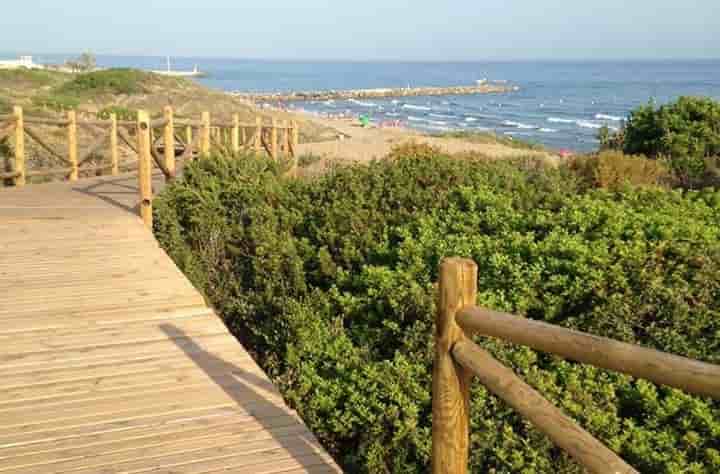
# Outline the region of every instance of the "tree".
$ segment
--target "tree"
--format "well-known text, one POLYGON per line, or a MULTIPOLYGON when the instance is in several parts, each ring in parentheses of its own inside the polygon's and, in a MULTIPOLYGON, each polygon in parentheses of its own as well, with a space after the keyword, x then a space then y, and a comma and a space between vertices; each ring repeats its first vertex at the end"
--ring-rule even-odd
POLYGON ((639 107, 633 111, 623 130, 613 135, 601 137, 601 141, 604 147, 622 149, 626 154, 643 155, 657 159, 666 159, 683 185, 693 187, 702 182, 707 172, 712 168, 711 163, 720 156, 720 103, 709 98, 699 97, 681 97, 676 102, 656 108, 652 103, 639 107))
POLYGON ((75 72, 88 72, 92 71, 96 69, 96 58, 94 54, 90 51, 86 51, 79 56, 76 60, 68 61, 66 62, 66 66, 71 69, 75 72))

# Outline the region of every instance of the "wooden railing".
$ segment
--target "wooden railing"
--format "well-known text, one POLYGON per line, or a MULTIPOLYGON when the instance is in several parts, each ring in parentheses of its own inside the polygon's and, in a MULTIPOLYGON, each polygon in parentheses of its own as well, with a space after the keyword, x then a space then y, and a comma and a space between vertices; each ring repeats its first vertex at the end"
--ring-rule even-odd
POLYGON ((720 366, 713 365, 532 320, 476 307, 478 267, 472 260, 453 258, 441 262, 439 278, 439 298, 435 339, 436 349, 433 374, 432 474, 465 474, 468 468, 469 446, 470 384, 472 376, 476 376, 485 387, 526 418, 591 473, 637 473, 634 469, 518 377, 470 339, 473 334, 494 337, 580 362, 646 379, 656 383, 671 386, 695 394, 720 399, 720 366))
POLYGON ((243 150, 253 150, 258 153, 265 152, 275 160, 283 154, 294 158, 299 140, 299 130, 296 122, 280 122, 273 117, 268 125, 261 117, 256 117, 254 124, 241 123, 238 114, 233 115, 231 122, 212 122, 210 112, 203 112, 199 121, 175 117, 172 107, 166 107, 161 118, 150 120, 146 111, 138 111, 136 120, 119 120, 115 114, 110 114, 108 119, 91 118, 79 120, 77 111, 70 111, 62 118, 33 117, 25 116, 22 107, 14 107, 13 114, 0 116, 0 142, 9 137, 13 143, 10 169, 0 169, 0 180, 10 180, 16 186, 24 186, 32 176, 63 176, 72 181, 78 180, 82 174, 92 173, 97 175, 107 171, 112 175, 118 175, 121 169, 136 166, 136 162, 131 160, 120 162, 120 147, 140 158, 148 146, 151 159, 169 180, 175 176, 176 159, 187 159, 217 151, 227 154, 237 155, 243 150), (31 140, 54 160, 60 162, 65 166, 58 168, 28 170, 27 139, 31 140), (59 146, 50 142, 38 127, 62 127, 66 130, 63 144, 59 146), (82 129, 94 140, 80 153, 79 143, 81 136, 78 129, 82 129), (148 143, 140 142, 140 127, 146 127, 149 134, 148 143), (102 154, 106 155, 107 163, 90 166, 102 154))

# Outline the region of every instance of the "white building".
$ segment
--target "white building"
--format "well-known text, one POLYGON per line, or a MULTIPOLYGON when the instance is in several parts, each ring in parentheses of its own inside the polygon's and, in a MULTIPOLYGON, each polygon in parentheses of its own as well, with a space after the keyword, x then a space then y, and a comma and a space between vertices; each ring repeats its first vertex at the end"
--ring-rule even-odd
POLYGON ((34 64, 32 56, 20 56, 19 59, 13 60, 0 60, 0 69, 17 69, 21 68, 34 69, 41 69, 45 66, 38 64, 34 64))

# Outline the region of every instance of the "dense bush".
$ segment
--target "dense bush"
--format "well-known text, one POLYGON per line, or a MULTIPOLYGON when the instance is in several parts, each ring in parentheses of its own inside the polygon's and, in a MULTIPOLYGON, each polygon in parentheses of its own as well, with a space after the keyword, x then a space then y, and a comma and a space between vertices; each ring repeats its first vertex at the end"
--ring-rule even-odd
POLYGON ((145 90, 143 83, 148 74, 138 70, 128 69, 109 69, 105 70, 79 74, 73 79, 61 85, 57 90, 58 94, 75 95, 81 95, 89 93, 103 93, 129 95, 143 93, 145 90))
POLYGON ((643 156, 626 155, 619 151, 606 150, 594 155, 582 155, 574 158, 568 162, 569 167, 575 171, 593 187, 618 190, 628 185, 639 186, 659 186, 669 182, 669 174, 664 162, 648 159, 643 156))
POLYGON ((128 108, 123 106, 119 106, 113 105, 105 108, 98 112, 98 118, 108 120, 112 114, 116 115, 117 120, 126 121, 133 121, 137 120, 137 111, 128 108))
POLYGON ((720 103, 709 98, 689 97, 682 97, 676 102, 656 108, 651 104, 640 107, 633 111, 624 129, 614 135, 601 137, 601 141, 607 146, 621 147, 626 154, 642 154, 652 158, 667 158, 670 165, 683 185, 690 187, 702 185, 707 181, 708 164, 712 165, 711 158, 720 156, 720 103))
MULTIPOLYGON (((582 191, 573 174, 561 169, 546 171, 502 163, 433 157, 405 157, 336 170, 310 181, 280 179, 273 163, 248 157, 237 161, 219 158, 196 161, 186 167, 183 179, 169 186, 157 201, 155 231, 163 246, 222 313, 229 326, 254 353, 292 405, 349 473, 427 473, 430 453, 432 340, 436 267, 444 256, 472 257, 480 266, 478 304, 716 363, 720 362, 720 225, 720 193, 679 193, 654 188, 582 191)), ((485 338, 480 343, 632 464, 645 473, 720 473, 720 404, 673 390, 485 338)), ((575 473, 581 470, 534 428, 477 383, 472 388, 472 472, 521 473, 575 473)))

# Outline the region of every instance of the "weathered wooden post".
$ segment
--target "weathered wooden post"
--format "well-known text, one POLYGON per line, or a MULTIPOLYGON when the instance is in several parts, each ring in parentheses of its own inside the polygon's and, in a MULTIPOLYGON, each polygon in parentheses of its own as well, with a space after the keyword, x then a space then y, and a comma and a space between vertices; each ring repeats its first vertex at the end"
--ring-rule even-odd
POLYGON ((231 139, 232 153, 236 156, 238 156, 240 151, 240 119, 238 114, 233 114, 233 125, 231 139))
POLYGON ((256 119, 256 127, 254 141, 254 149, 258 154, 262 149, 262 127, 263 129, 262 117, 258 116, 256 119))
POLYGON ((175 145, 174 112, 171 106, 166 106, 164 109, 164 118, 166 122, 164 129, 164 145, 165 165, 170 175, 166 179, 167 182, 175 178, 176 174, 175 145))
POLYGON ((117 116, 115 113, 111 113, 110 116, 111 125, 110 130, 110 144, 111 166, 111 174, 114 176, 119 174, 119 161, 118 138, 118 129, 117 116))
POLYGON ((78 160, 78 137, 77 118, 77 114, 75 110, 70 110, 67 114, 68 124, 67 128, 68 140, 68 160, 72 169, 69 175, 70 181, 77 181, 79 177, 78 160))
POLYGON ((469 449, 469 394, 471 378, 470 373, 455 362, 451 354, 454 344, 466 337, 455 321, 456 313, 465 306, 476 304, 478 266, 470 259, 448 258, 441 263, 439 274, 439 295, 435 333, 435 355, 433 373, 432 404, 433 413, 432 436, 432 474, 466 474, 468 469, 469 449))
POLYGON ((292 123, 292 131, 291 146, 290 150, 291 156, 295 157, 297 153, 297 148, 299 144, 299 129, 297 121, 293 120, 292 123))
POLYGON ((271 133, 270 154, 272 159, 277 161, 278 153, 278 126, 277 119, 274 117, 272 118, 271 133))
POLYGON ((15 167, 14 171, 19 174, 14 179, 15 186, 21 187, 26 184, 26 168, 25 145, 24 118, 24 113, 22 107, 16 105, 13 109, 13 114, 15 118, 15 136, 14 153, 15 167))
POLYGON ((202 112, 201 122, 200 139, 200 156, 206 157, 210 155, 211 145, 211 119, 210 112, 202 112))
POLYGON ((242 146, 246 146, 247 142, 246 130, 245 127, 241 127, 240 129, 241 137, 241 144, 242 146))
POLYGON ((153 223, 152 206, 152 165, 151 142, 150 127, 151 127, 149 114, 143 110, 138 111, 137 119, 138 161, 138 177, 140 201, 140 215, 143 221, 148 228, 152 228, 153 223))
MULTIPOLYGON (((193 129, 191 125, 187 125, 185 131, 185 140, 188 147, 192 147, 193 141, 193 129)), ((192 157, 192 150, 188 156, 192 157)))

